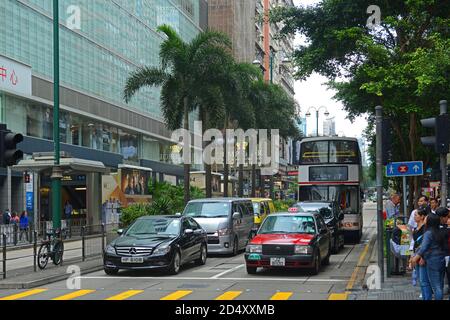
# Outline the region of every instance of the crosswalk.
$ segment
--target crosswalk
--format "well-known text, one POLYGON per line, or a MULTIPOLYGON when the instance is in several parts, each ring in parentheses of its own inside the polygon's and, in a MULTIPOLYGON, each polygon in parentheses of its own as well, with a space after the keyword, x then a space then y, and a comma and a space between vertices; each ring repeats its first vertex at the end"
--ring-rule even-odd
MULTIPOLYGON (((0 300, 18 300, 26 298, 39 300, 39 295, 45 293, 49 294, 51 291, 45 288, 38 288, 40 289, 35 289, 23 291, 2 297, 0 292, 0 300)), ((100 292, 96 290, 88 290, 75 290, 74 291, 50 298, 46 294, 45 299, 58 300, 65 300, 82 299, 88 297, 95 298, 95 293, 100 292)), ((108 297, 96 300, 126 300, 141 295, 146 291, 142 290, 126 290, 108 297)), ((157 298, 160 300, 182 300, 187 297, 192 297, 194 292, 191 290, 178 290, 157 298)), ((214 300, 230 301, 242 296, 243 291, 226 291, 215 297, 210 297, 214 300)), ((275 292, 268 300, 289 300, 294 294, 294 292, 275 292)), ((332 293, 328 295, 328 300, 348 300, 348 292, 343 293, 332 293)), ((301 299, 301 293, 299 298, 301 299)))

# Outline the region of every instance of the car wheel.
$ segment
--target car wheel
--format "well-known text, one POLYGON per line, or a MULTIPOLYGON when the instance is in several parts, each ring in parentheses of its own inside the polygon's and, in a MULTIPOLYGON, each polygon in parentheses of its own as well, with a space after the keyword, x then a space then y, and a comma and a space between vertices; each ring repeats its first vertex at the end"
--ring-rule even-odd
POLYGON ((200 258, 195 261, 196 264, 199 265, 204 265, 206 264, 207 256, 207 248, 206 244, 202 244, 200 251, 200 258))
POLYGON ((312 276, 313 275, 317 275, 319 273, 320 269, 320 261, 321 261, 320 257, 320 253, 318 251, 314 256, 314 264, 310 272, 312 276))
POLYGON ((119 271, 119 269, 113 268, 104 268, 104 270, 105 274, 110 275, 117 275, 119 271))
POLYGON ((233 247, 233 251, 232 255, 235 256, 238 254, 239 249, 239 245, 238 238, 236 237, 234 238, 233 247))
POLYGON ((250 274, 256 274, 257 272, 257 267, 246 266, 247 273, 250 274))
POLYGON ((171 264, 169 268, 169 274, 174 275, 178 274, 181 266, 181 260, 180 253, 177 251, 176 251, 172 260, 171 264))

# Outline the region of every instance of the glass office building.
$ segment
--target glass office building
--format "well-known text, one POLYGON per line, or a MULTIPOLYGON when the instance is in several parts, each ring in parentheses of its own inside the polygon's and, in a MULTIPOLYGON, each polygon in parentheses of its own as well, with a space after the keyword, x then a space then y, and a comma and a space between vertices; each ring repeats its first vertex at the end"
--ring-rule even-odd
MULTIPOLYGON (((105 165, 113 169, 122 163, 151 168, 156 162, 167 166, 174 175, 183 173, 170 165, 170 133, 164 124, 160 107, 160 88, 144 88, 127 105, 122 98, 124 85, 129 74, 140 66, 159 66, 159 47, 164 38, 156 29, 158 25, 167 24, 173 27, 185 41, 189 41, 201 31, 206 12, 202 11, 202 0, 59 0, 60 26, 60 56, 61 106, 60 125, 62 150, 70 148, 78 157, 92 160, 105 159, 105 165)), ((52 0, 1 0, 0 5, 0 123, 6 123, 9 129, 25 134, 25 140, 21 147, 29 156, 34 152, 52 150, 53 120, 52 104, 53 98, 53 57, 52 0), (11 74, 13 66, 31 69, 31 79, 16 78, 11 74), (15 90, 13 86, 5 86, 6 82, 30 81, 30 92, 15 90), (11 61, 11 71, 2 65, 2 61, 11 61)), ((5 198, 6 170, 0 171, 0 206, 6 207, 6 201, 19 209, 23 208, 20 190, 13 191, 9 202, 5 198)), ((165 175, 164 166, 159 166, 160 173, 165 175)))

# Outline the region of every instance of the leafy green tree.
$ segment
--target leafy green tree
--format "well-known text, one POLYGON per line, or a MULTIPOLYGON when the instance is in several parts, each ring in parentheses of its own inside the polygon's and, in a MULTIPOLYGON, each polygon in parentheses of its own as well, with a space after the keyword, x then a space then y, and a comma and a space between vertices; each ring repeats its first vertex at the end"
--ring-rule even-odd
MULTIPOLYGON (((161 87, 161 107, 165 121, 170 130, 177 130, 184 122, 184 129, 189 130, 189 114, 212 97, 211 92, 204 87, 212 88, 221 81, 216 71, 222 67, 224 59, 228 59, 231 43, 227 36, 221 33, 212 31, 201 32, 189 43, 183 41, 173 28, 167 25, 163 25, 157 28, 159 32, 165 33, 166 39, 160 44, 160 57, 161 65, 157 67, 141 67, 132 73, 127 80, 124 91, 124 99, 127 103, 141 88, 149 86, 161 87)), ((190 198, 190 164, 184 163, 184 203, 188 202, 190 198)), ((214 115, 218 113, 210 112, 214 115)), ((210 104, 213 106, 218 104, 210 104)))
MULTIPOLYGON (((306 44, 298 48, 294 55, 294 62, 298 69, 295 78, 304 80, 314 72, 329 77, 329 87, 337 90, 336 98, 342 102, 351 119, 357 116, 368 115, 368 123, 374 123, 375 106, 382 105, 384 109, 384 114, 390 117, 395 133, 395 160, 423 160, 426 166, 434 161, 436 155, 421 146, 420 139, 422 132, 419 122, 420 118, 437 115, 439 111, 439 100, 448 99, 450 91, 450 2, 446 0, 373 1, 369 0, 354 1, 324 0, 315 6, 276 9, 271 12, 271 21, 283 21, 284 25, 281 36, 298 32, 305 36, 307 40, 306 44), (366 12, 368 7, 373 4, 380 6, 382 17, 380 25, 372 29, 366 25, 369 16, 366 12)), ((415 190, 415 199, 419 196, 420 178, 410 179, 410 190, 415 190)), ((415 201, 411 191, 409 201, 411 207, 415 201)), ((374 135, 373 126, 368 134, 374 135)))

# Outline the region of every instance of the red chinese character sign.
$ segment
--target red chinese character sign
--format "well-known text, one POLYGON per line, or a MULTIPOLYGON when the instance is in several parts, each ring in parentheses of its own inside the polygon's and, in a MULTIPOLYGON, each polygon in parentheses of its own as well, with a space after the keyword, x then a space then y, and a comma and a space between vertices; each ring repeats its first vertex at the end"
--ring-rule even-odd
POLYGON ((0 90, 10 91, 30 96, 32 95, 31 85, 32 83, 32 77, 31 68, 21 63, 16 61, 0 55, 0 90))

